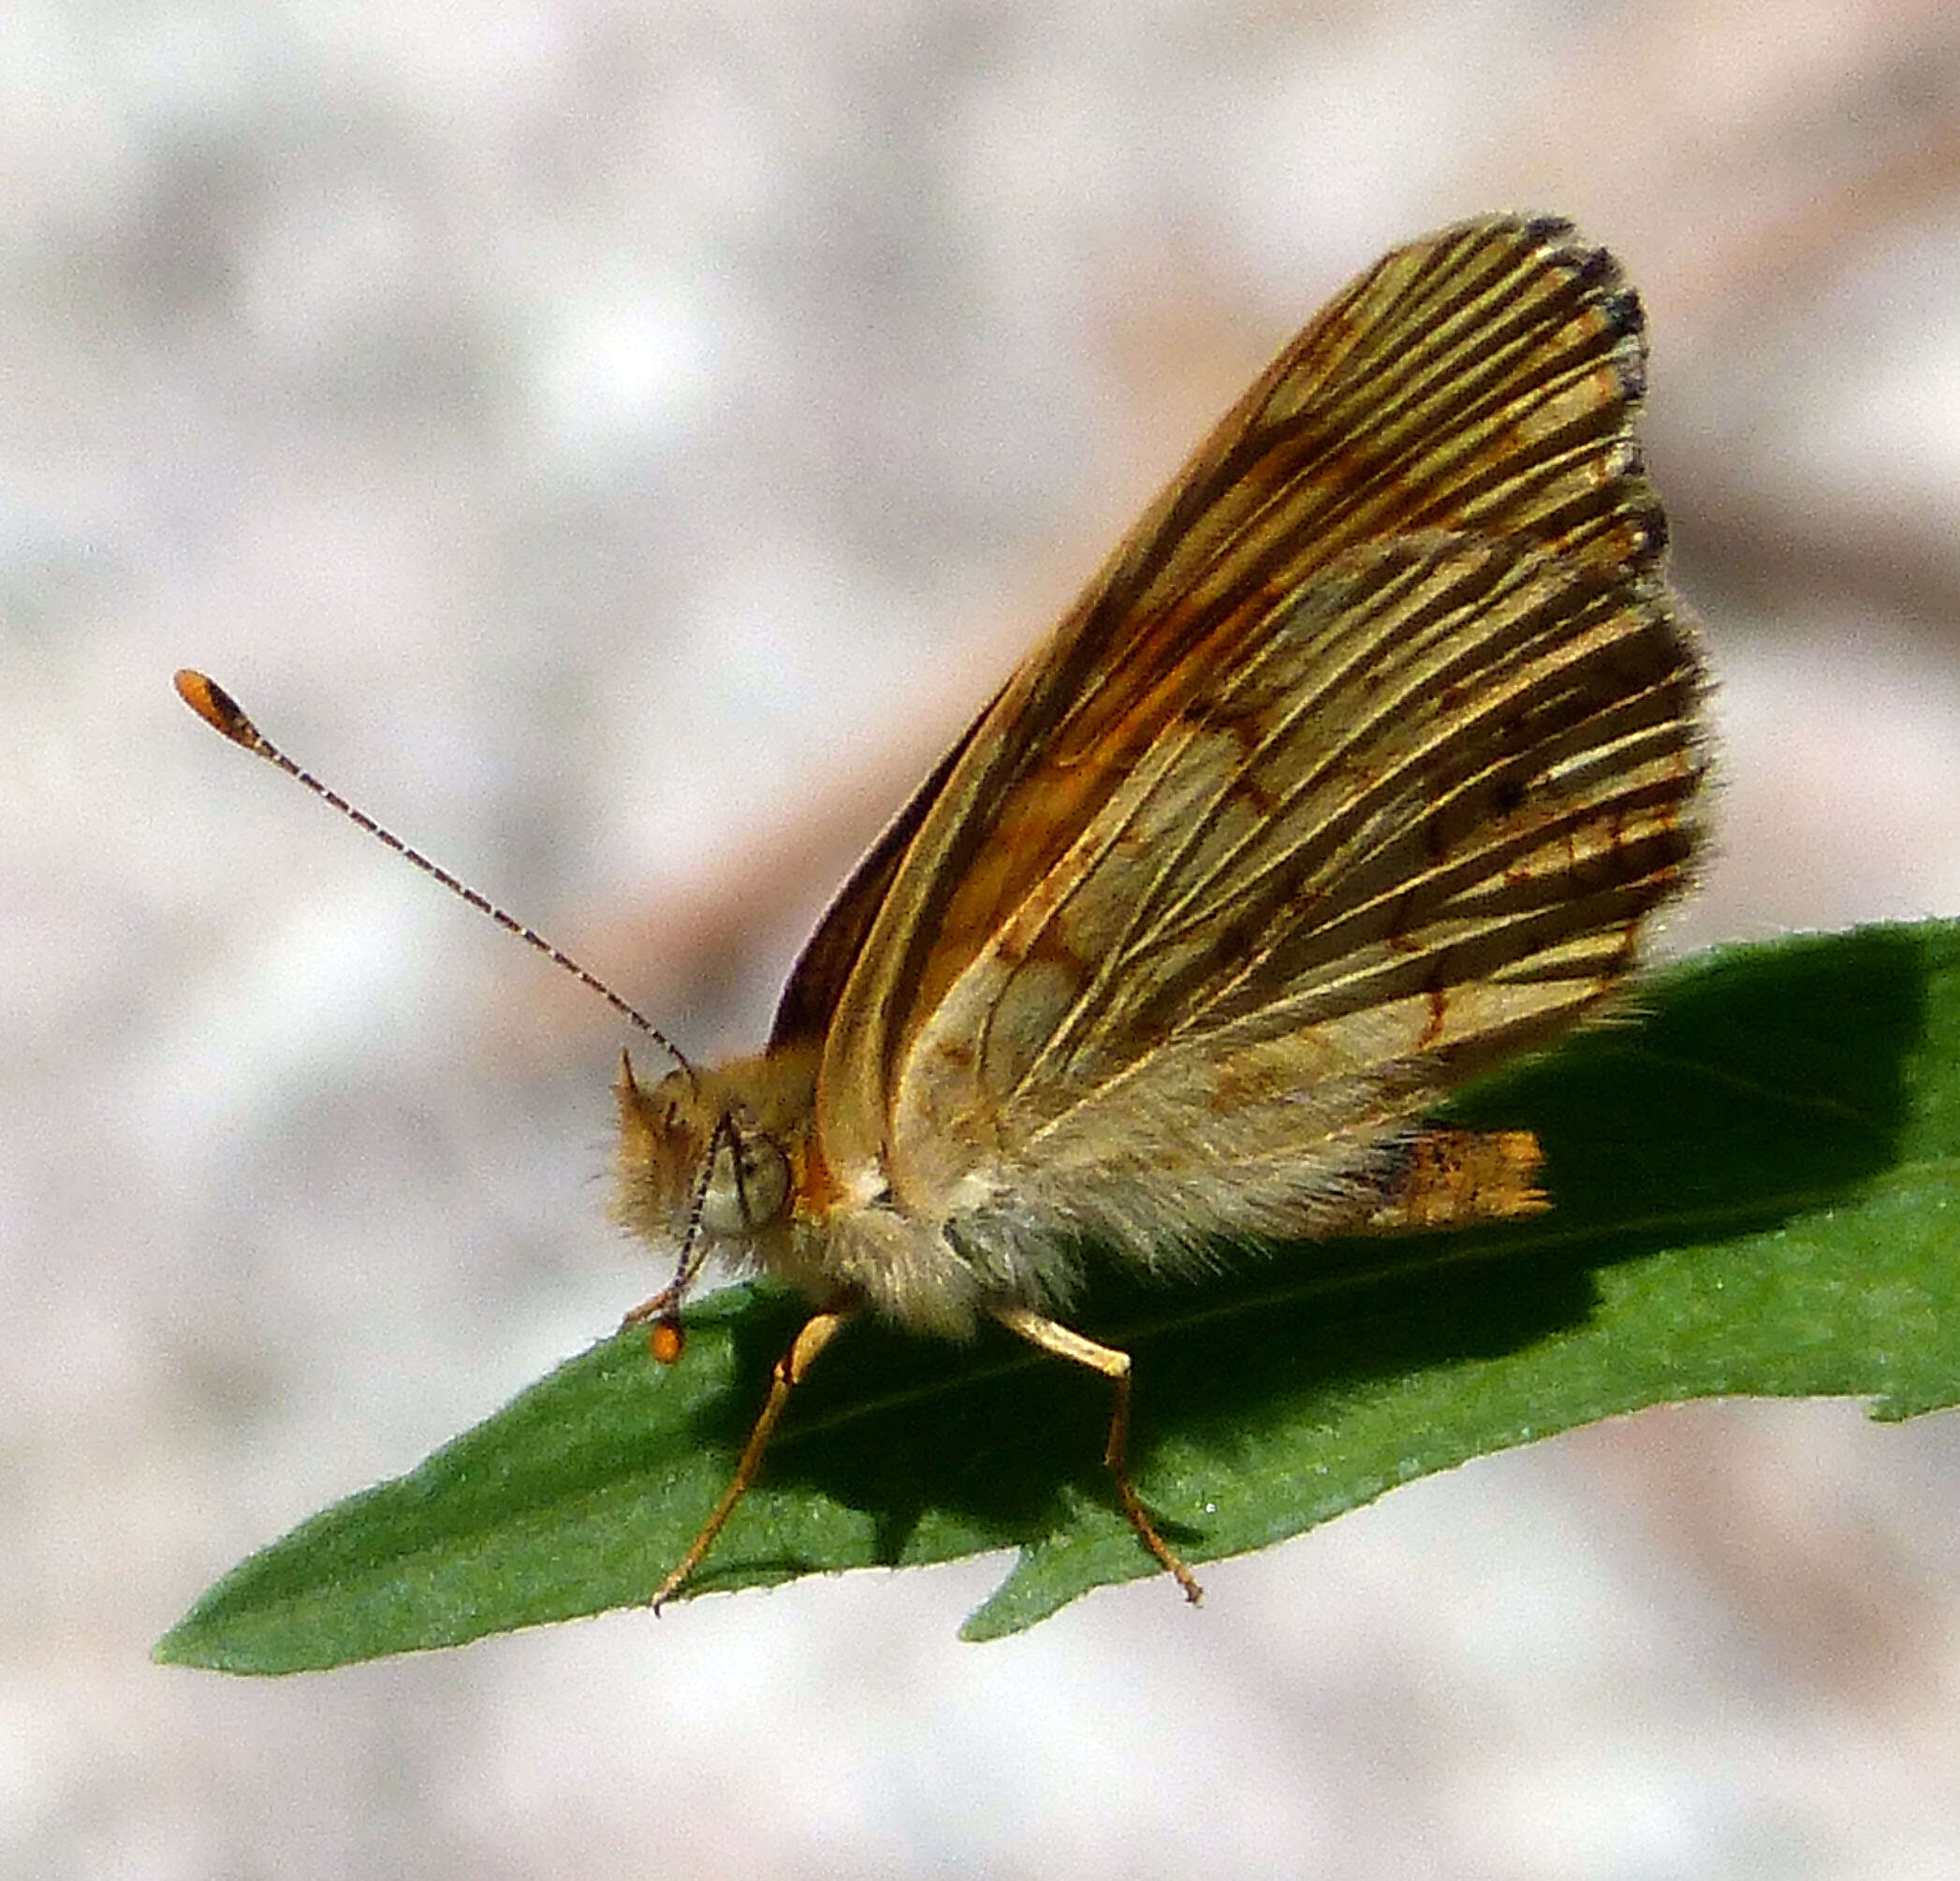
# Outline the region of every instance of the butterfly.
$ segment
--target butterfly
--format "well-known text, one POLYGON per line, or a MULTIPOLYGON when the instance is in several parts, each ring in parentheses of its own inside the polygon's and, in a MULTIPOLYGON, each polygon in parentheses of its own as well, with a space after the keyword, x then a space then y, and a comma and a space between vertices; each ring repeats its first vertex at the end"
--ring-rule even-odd
POLYGON ((1487 216, 1395 249, 1339 293, 1240 400, 886 828, 832 903, 796 964, 760 1055, 702 1067, 571 959, 388 834, 292 763, 201 673, 179 673, 178 692, 215 729, 283 768, 610 1000, 673 1060, 650 1083, 621 1055, 616 1216, 679 1260, 672 1282, 626 1315, 665 1362, 682 1356, 681 1304, 711 1255, 800 1289, 812 1310, 782 1360, 727 1488, 651 1599, 657 1609, 694 1575, 754 1477, 794 1388, 854 1319, 958 1341, 989 1320, 1111 1382, 1104 1462, 1137 1540, 1195 1601, 1201 1588, 1137 1495, 1127 1469, 1131 1356, 1069 1325, 1095 1258, 1149 1277, 1202 1274, 1234 1245, 1281 1244, 1305 1260, 1314 1240, 1514 1218, 1544 1208, 1532 1134, 1425 1125, 1435 1101, 1511 1055, 1546 1045, 1625 984, 1648 916, 1689 882, 1707 755, 1696 638, 1662 572, 1667 529, 1633 436, 1646 372, 1641 305, 1613 259, 1555 219, 1487 216))
POLYGON ((1646 381, 1643 312, 1614 259, 1554 218, 1489 216, 1397 248, 1341 291, 1245 394, 891 823, 831 904, 795 966, 760 1056, 643 1081, 622 1055, 617 1216, 681 1254, 673 1282, 627 1316, 669 1360, 681 1352, 679 1306, 710 1252, 795 1286, 812 1301, 724 1495, 652 1598, 657 1608, 698 1568, 753 1477, 790 1393, 841 1329, 869 1314, 917 1334, 964 1339, 987 1320, 1109 1378, 1115 1398, 1104 1457, 1137 1539, 1196 1601, 1201 1588, 1138 1498, 1127 1468, 1131 1358, 1068 1325, 1086 1283, 1085 1252, 1152 1276, 1198 1273, 1226 1247, 1505 1218, 1543 1208, 1531 1134, 1426 1128, 1421 1112, 1470 1077, 1562 1033, 1627 980, 1647 916, 1689 882, 1706 755, 1696 639, 1662 574, 1667 529, 1632 432, 1646 381))

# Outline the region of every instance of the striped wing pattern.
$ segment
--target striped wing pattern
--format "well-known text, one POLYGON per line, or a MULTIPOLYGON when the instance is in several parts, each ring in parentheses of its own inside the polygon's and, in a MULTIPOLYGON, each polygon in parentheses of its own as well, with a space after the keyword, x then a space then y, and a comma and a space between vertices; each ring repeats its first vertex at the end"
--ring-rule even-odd
POLYGON ((1132 1232, 1138 1223, 1096 1208, 1096 1179, 1156 1187, 1132 1212, 1167 1208, 1174 1240, 1238 1228, 1307 1231, 1337 1207, 1384 1127, 1502 1051, 1549 1036, 1624 975, 1641 917, 1681 882, 1691 848, 1699 665, 1659 573, 1665 531, 1631 433, 1645 372, 1638 306, 1607 256, 1575 246, 1565 224, 1493 218, 1397 250, 1339 295, 1244 397, 906 810, 825 920, 778 1013, 778 1039, 811 1029, 834 998, 818 1091, 819 1154, 849 1187, 924 1211, 954 1209, 1008 1171, 1032 1208, 1132 1232), (1229 1173, 1246 1219, 1220 1219, 1219 1180, 1229 1173))
MULTIPOLYGON (((1084 1218, 1103 1184, 1178 1241, 1221 1232, 1321 1232, 1337 1222, 1384 1125, 1496 1058, 1553 1035, 1624 977, 1642 916, 1678 882, 1692 843, 1686 810, 1700 771, 1691 740, 1698 678, 1653 584, 1495 542, 1414 536, 1353 554, 1295 599, 1254 652, 1194 698, 943 998, 911 1045, 893 1111, 890 1158, 898 1193, 953 1199, 974 1166, 1009 1169, 1023 1202, 1084 1218), (1270 1162, 1270 1193, 1246 1175, 1270 1162)), ((1151 1237, 1127 1215, 1117 1224, 1132 1243, 1151 1237)))

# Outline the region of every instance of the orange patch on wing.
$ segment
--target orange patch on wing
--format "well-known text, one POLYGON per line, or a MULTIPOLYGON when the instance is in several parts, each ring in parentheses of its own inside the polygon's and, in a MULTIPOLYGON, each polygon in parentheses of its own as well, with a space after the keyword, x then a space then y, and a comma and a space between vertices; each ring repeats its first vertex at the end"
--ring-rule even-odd
POLYGON ((1552 1203, 1535 1181, 1544 1159, 1535 1135, 1528 1130, 1481 1131, 1432 1127, 1421 1131, 1409 1145, 1390 1185, 1368 1222, 1376 1230, 1433 1229, 1518 1218, 1544 1212, 1552 1203))

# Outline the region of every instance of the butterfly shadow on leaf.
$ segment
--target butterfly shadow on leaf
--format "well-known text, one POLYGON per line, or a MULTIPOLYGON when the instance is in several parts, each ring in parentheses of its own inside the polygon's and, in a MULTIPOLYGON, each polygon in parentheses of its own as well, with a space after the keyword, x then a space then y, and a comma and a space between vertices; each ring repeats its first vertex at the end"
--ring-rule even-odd
MULTIPOLYGON (((1295 1532, 1411 1478, 1478 1453, 1650 1402, 1751 1387, 1746 1377, 1711 1386, 1693 1342, 1706 1325, 1762 1305, 1754 1289, 1777 1280, 1770 1255, 1734 1252, 1751 1238, 1848 1196, 1895 1162, 1908 1114, 1904 1064, 1922 1028, 1925 996, 1921 952, 1898 932, 1877 929, 1700 963, 1650 984, 1636 1008, 1469 1092, 1449 1115, 1477 1127, 1534 1130, 1544 1150, 1552 1210, 1515 1226, 1230 1251, 1211 1281, 1151 1287, 1103 1274, 1073 1323, 1135 1356, 1136 1407, 1132 1459, 1139 1488, 1179 1549, 1207 1560, 1295 1532)), ((866 1327, 853 1328, 800 1389, 764 1467, 763 1491, 792 1512, 737 1525, 696 1581, 703 1593, 848 1565, 897 1565, 1008 1546, 1076 1546, 1105 1556, 1097 1580, 1152 1571, 1123 1524, 1100 1458, 1109 1403, 1106 1382, 993 1334, 962 1349, 866 1327), (797 1512, 809 1497, 856 1515, 856 1538, 833 1553, 797 1512)), ((698 1407, 694 1438, 732 1455, 800 1316, 796 1301, 764 1293, 731 1321, 739 1386, 698 1407)))

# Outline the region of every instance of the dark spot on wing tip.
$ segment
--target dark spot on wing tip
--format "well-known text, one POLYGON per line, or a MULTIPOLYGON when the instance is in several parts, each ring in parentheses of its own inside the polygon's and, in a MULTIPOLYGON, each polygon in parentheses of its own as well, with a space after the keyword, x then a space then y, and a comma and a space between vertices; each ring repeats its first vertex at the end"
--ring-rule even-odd
POLYGON ((1522 226, 1527 237, 1535 242, 1549 246, 1560 246, 1570 241, 1576 233, 1575 226, 1567 218, 1551 214, 1538 214, 1524 218, 1522 226))
POLYGON ((1562 264, 1597 310, 1610 331, 1622 336, 1638 336, 1645 332, 1645 316, 1639 296, 1627 280, 1620 263, 1609 249, 1583 243, 1573 224, 1562 218, 1547 216, 1531 219, 1524 226, 1529 238, 1543 248, 1554 252, 1550 257, 1562 264))
POLYGON ((1610 250, 1586 241, 1572 223, 1563 218, 1548 217, 1538 219, 1527 226, 1530 236, 1582 285, 1589 289, 1612 289, 1624 279, 1619 265, 1610 250))
MULTIPOLYGON (((1631 286, 1621 284, 1602 297, 1599 304, 1602 315, 1616 331, 1623 335, 1636 335, 1644 332, 1646 324, 1644 310, 1637 293, 1631 286)), ((1618 270, 1616 265, 1612 269, 1613 276, 1617 280, 1618 270)))
POLYGON ((1602 290, 1602 299, 1609 299, 1622 278, 1618 264, 1610 251, 1602 247, 1584 247, 1572 250, 1573 271, 1578 281, 1587 288, 1602 290))

